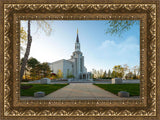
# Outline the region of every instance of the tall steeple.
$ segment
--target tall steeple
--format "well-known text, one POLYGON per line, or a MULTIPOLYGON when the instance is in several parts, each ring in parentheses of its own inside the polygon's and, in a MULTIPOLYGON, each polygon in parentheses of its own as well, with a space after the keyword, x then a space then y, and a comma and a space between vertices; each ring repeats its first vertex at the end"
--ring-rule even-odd
POLYGON ((77 29, 77 35, 76 42, 79 43, 78 31, 78 27, 77 29))
POLYGON ((78 27, 77 29, 77 36, 75 46, 75 51, 80 51, 80 46, 78 33, 78 27))

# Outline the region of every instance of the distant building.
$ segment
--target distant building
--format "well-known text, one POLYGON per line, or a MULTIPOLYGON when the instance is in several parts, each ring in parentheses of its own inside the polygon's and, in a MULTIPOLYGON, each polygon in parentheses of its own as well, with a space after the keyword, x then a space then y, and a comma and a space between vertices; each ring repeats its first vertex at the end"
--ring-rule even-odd
POLYGON ((84 57, 80 49, 80 44, 78 34, 78 28, 77 31, 77 36, 75 46, 75 50, 72 55, 70 59, 66 60, 64 59, 56 61, 52 63, 48 63, 48 64, 50 68, 53 73, 57 73, 59 69, 60 71, 61 69, 61 71, 63 74, 63 78, 67 78, 68 76, 73 75, 75 79, 90 79, 91 77, 91 73, 89 72, 87 72, 87 68, 84 65, 84 57))

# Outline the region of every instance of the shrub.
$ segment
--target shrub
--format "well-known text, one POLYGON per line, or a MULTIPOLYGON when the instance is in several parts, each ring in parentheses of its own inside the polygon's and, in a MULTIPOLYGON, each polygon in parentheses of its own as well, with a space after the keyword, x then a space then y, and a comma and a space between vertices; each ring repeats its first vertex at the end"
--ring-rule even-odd
POLYGON ((22 79, 22 82, 29 82, 29 79, 22 79))
POLYGON ((74 75, 68 75, 67 78, 74 78, 74 75))

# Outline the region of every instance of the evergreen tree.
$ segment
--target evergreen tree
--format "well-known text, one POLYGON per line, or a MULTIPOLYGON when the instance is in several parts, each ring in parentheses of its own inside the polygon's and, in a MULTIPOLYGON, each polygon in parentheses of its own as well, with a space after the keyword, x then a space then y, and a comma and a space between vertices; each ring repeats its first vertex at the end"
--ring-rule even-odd
POLYGON ((108 77, 111 77, 111 70, 109 68, 108 73, 108 77))
POLYGON ((106 70, 103 74, 102 78, 105 79, 107 76, 106 70))

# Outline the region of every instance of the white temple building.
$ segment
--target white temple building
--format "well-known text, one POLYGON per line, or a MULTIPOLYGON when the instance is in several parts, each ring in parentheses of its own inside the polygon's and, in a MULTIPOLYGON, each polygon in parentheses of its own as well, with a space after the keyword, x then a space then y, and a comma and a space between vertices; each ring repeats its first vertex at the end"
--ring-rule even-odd
POLYGON ((77 36, 75 44, 75 50, 72 55, 70 59, 66 60, 64 59, 56 61, 52 63, 48 63, 48 64, 50 68, 53 73, 57 74, 60 69, 63 74, 63 78, 67 78, 69 75, 73 75, 74 77, 74 79, 91 79, 91 73, 89 72, 87 72, 87 68, 84 65, 84 57, 80 49, 80 45, 78 33, 78 28, 77 31, 77 36))

